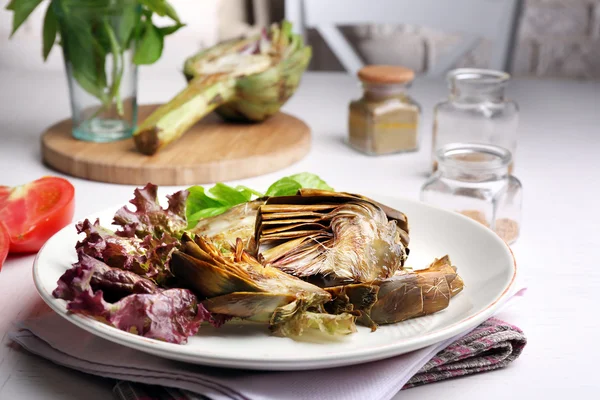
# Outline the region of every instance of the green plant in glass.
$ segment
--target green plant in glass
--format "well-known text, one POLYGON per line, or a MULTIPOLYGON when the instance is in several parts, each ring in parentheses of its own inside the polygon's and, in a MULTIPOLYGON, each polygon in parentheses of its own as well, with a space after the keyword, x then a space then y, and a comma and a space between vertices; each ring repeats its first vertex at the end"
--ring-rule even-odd
POLYGON ((55 43, 62 47, 68 80, 73 118, 73 135, 79 139, 97 141, 108 141, 130 137, 137 123, 137 67, 141 65, 151 65, 161 58, 165 37, 175 32, 184 26, 174 8, 165 0, 12 0, 6 8, 14 13, 11 37, 42 2, 47 3, 43 26, 43 59, 47 59, 55 43), (157 26, 153 20, 154 15, 171 19, 171 26, 157 26))

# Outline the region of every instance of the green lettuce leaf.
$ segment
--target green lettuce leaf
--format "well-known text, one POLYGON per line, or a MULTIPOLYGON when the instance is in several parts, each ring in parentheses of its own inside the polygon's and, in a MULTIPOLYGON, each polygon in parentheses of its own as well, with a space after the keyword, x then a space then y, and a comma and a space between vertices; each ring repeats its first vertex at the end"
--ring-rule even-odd
POLYGON ((305 172, 281 178, 270 186, 266 193, 262 193, 245 186, 239 186, 233 187, 222 183, 218 183, 208 190, 201 186, 193 186, 188 188, 189 195, 187 199, 186 214, 189 229, 194 228, 200 219, 220 215, 236 205, 248 202, 256 198, 267 196, 272 197, 294 195, 300 188, 309 188, 333 191, 334 189, 318 176, 310 173, 305 172))
POLYGON ((218 215, 223 213, 236 205, 250 201, 253 196, 262 196, 262 194, 243 186, 232 187, 222 183, 218 183, 207 191, 203 186, 193 186, 187 189, 189 193, 187 201, 186 214, 188 225, 188 229, 194 227, 200 219, 218 215))
POLYGON ((315 174, 305 172, 293 175, 289 177, 300 184, 301 188, 322 189, 320 190, 334 191, 334 189, 325 182, 325 181, 315 174))
POLYGON ((319 189, 323 190, 334 191, 334 189, 318 176, 311 173, 305 172, 285 177, 277 181, 270 186, 266 193, 267 196, 275 197, 276 196, 290 196, 296 194, 297 190, 303 188, 319 189))

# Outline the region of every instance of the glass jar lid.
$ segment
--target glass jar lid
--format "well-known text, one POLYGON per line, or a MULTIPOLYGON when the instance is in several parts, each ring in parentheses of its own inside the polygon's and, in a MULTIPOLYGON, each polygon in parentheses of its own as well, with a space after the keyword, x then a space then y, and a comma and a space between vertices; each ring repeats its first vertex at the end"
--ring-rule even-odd
POLYGON ((502 71, 488 69, 468 68, 459 68, 451 71, 447 74, 447 78, 450 82, 459 83, 469 83, 474 84, 478 83, 483 84, 497 84, 505 82, 510 79, 510 74, 506 72, 502 71))
POLYGON ((488 69, 466 68, 459 68, 451 71, 447 74, 447 79, 449 87, 455 95, 468 96, 476 96, 497 95, 501 97, 504 89, 511 77, 509 73, 502 71, 488 69))
POLYGON ((441 147, 436 153, 436 157, 440 166, 448 167, 465 171, 476 171, 483 172, 507 169, 512 160, 512 155, 509 150, 499 146, 475 143, 454 143, 441 147))

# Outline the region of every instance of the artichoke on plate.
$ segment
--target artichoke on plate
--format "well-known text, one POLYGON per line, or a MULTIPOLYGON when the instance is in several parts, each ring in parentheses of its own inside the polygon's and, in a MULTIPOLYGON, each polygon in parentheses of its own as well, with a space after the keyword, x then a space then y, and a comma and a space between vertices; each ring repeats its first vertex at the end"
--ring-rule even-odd
POLYGON ((257 199, 232 207, 227 211, 219 215, 200 219, 196 225, 189 232, 196 235, 208 237, 213 245, 217 247, 221 252, 230 252, 236 247, 238 238, 242 241, 244 249, 252 255, 256 255, 255 251, 256 245, 254 236, 256 219, 260 206, 266 201, 262 199, 257 199))
POLYGON ((257 252, 262 264, 270 265, 292 275, 306 279, 321 286, 335 286, 343 284, 372 282, 389 278, 402 268, 408 255, 408 221, 404 214, 386 207, 368 198, 353 194, 301 188, 296 196, 274 197, 268 199, 264 205, 260 206, 256 223, 256 240, 259 247, 257 252))
POLYGON ((260 198, 232 208, 226 213, 201 220, 191 231, 196 235, 196 244, 206 247, 209 242, 215 249, 211 254, 212 264, 225 265, 224 270, 238 270, 241 264, 251 278, 238 274, 224 278, 221 270, 207 269, 213 276, 199 275, 190 257, 207 260, 206 254, 198 255, 195 245, 186 245, 183 255, 174 254, 174 273, 197 285, 191 288, 208 299, 201 303, 212 313, 233 313, 237 316, 270 323, 282 332, 296 332, 309 325, 327 331, 326 326, 343 327, 345 332, 353 331, 348 322, 354 316, 357 322, 374 330, 379 325, 394 323, 438 312, 448 307, 451 299, 463 289, 464 284, 447 255, 434 261, 426 269, 414 270, 405 266, 409 251, 409 223, 405 214, 361 195, 313 189, 301 189, 293 196, 260 198), (205 289, 213 281, 227 288, 214 291, 205 289), (179 262, 180 258, 186 259, 187 264, 179 262))
POLYGON ((200 52, 186 60, 184 67, 184 74, 189 84, 170 101, 158 108, 140 124, 134 133, 134 139, 137 149, 144 154, 151 155, 178 138, 203 117, 214 110, 227 121, 261 122, 277 112, 294 93, 309 62, 312 54, 311 48, 303 44, 302 37, 292 33, 292 25, 285 20, 281 25, 275 24, 260 34, 246 38, 227 41, 200 52))
POLYGON ((271 267, 262 265, 244 250, 242 240, 238 238, 234 252, 227 254, 221 253, 208 238, 197 235, 193 239, 186 233, 182 240, 182 249, 174 252, 171 263, 171 268, 174 275, 188 286, 202 300, 201 304, 211 313, 267 323, 273 331, 285 336, 301 335, 305 329, 314 328, 330 334, 347 334, 357 331, 354 323, 356 316, 350 312, 340 312, 335 315, 326 313, 323 305, 331 300, 331 295, 323 289, 271 267))
POLYGON ((346 310, 357 310, 361 312, 358 322, 375 330, 377 325, 395 323, 417 317, 435 313, 449 307, 450 299, 463 290, 464 282, 457 273, 457 269, 447 256, 437 259, 425 269, 415 271, 406 269, 398 271, 390 278, 369 283, 355 284, 326 288, 332 296, 332 301, 325 307, 332 313, 344 312, 346 310))

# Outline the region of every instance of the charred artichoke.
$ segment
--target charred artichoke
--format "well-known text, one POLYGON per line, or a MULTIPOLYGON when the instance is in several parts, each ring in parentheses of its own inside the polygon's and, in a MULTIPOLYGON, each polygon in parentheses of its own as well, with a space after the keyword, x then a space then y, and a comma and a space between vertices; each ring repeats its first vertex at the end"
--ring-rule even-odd
POLYGON ((189 85, 167 103, 155 110, 134 132, 134 138, 137 149, 142 153, 150 155, 156 153, 159 149, 180 137, 184 133, 195 123, 214 110, 226 120, 243 121, 262 121, 279 111, 281 107, 294 93, 311 58, 311 48, 303 44, 301 36, 291 33, 291 23, 283 22, 281 27, 274 23, 269 30, 248 38, 226 41, 199 53, 186 60, 184 67, 184 73, 189 85))
POLYGON ((235 206, 224 213, 216 216, 201 219, 190 232, 197 235, 208 237, 213 245, 223 252, 229 252, 236 247, 238 238, 242 241, 245 250, 250 251, 252 255, 255 255, 256 244, 254 236, 256 219, 260 206, 266 201, 259 199, 235 206))
MULTIPOLYGON (((305 311, 316 309, 321 317, 315 319, 322 321, 337 315, 357 315, 356 321, 375 330, 378 325, 394 323, 438 312, 448 307, 451 298, 463 290, 463 282, 447 256, 437 259, 425 269, 415 270, 404 267, 409 251, 409 224, 405 214, 360 195, 311 189, 300 189, 295 196, 261 198, 235 207, 223 214, 202 220, 193 230, 197 235, 208 235, 224 254, 239 253, 242 248, 246 249, 245 260, 277 281, 286 282, 285 289, 270 287, 252 300, 240 300, 253 298, 244 287, 235 288, 236 295, 228 297, 218 293, 202 293, 206 296, 217 296, 215 300, 210 298, 202 303, 210 312, 221 313, 234 307, 232 302, 239 301, 245 311, 248 302, 265 302, 263 315, 253 314, 248 318, 266 321, 268 315, 272 324, 281 311, 289 309, 295 312, 298 303, 293 294, 308 290, 316 297, 297 315, 310 315, 305 311), (317 287, 324 289, 331 296, 326 300, 317 287), (221 309, 215 306, 214 301, 226 301, 221 309), (268 304, 275 294, 278 301, 268 304)), ((289 327, 291 322, 301 319, 285 317, 281 325, 289 327)), ((230 255, 240 262, 239 256, 230 255)))
POLYGON ((399 271, 391 278, 370 283, 356 284, 326 288, 332 296, 332 301, 325 307, 331 312, 336 313, 348 310, 357 310, 362 313, 357 322, 375 329, 377 325, 395 323, 412 318, 430 314, 440 311, 448 307, 451 298, 463 290, 464 284, 447 255, 440 259, 436 259, 428 268, 416 271, 403 270, 399 271))
POLYGON ((331 334, 347 334, 356 331, 354 314, 344 312, 334 315, 325 313, 323 305, 331 300, 331 295, 321 288, 287 274, 275 268, 261 265, 243 249, 242 239, 238 239, 234 253, 227 255, 222 254, 206 237, 196 236, 193 240, 186 234, 183 239, 183 251, 176 251, 171 262, 171 267, 175 276, 183 281, 203 300, 202 305, 211 313, 261 322, 267 322, 272 330, 285 336, 301 335, 306 328, 315 328, 331 334))
POLYGON ((301 189, 296 196, 277 197, 269 198, 265 204, 260 207, 256 224, 256 237, 259 247, 258 252, 260 261, 292 275, 307 279, 322 286, 334 286, 342 284, 370 282, 390 278, 403 266, 408 254, 408 223, 405 215, 395 210, 387 209, 387 213, 381 205, 374 201, 358 195, 310 189, 301 189))

